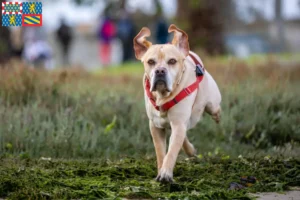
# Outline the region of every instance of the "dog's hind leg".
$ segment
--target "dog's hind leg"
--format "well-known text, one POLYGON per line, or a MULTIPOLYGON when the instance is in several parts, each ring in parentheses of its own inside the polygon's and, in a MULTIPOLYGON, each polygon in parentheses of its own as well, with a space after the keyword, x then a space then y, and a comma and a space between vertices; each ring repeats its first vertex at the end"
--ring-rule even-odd
POLYGON ((183 147, 183 149, 187 156, 191 157, 196 156, 196 151, 192 143, 190 143, 187 137, 187 135, 184 140, 183 147))

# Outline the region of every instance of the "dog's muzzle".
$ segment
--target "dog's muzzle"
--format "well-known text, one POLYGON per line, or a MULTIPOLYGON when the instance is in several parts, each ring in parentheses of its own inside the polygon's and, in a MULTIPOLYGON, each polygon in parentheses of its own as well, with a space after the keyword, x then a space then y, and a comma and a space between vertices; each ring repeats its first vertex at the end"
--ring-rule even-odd
POLYGON ((158 67, 155 71, 155 74, 153 84, 154 84, 153 91, 159 90, 160 91, 164 90, 168 90, 167 87, 167 72, 166 68, 162 67, 158 67))

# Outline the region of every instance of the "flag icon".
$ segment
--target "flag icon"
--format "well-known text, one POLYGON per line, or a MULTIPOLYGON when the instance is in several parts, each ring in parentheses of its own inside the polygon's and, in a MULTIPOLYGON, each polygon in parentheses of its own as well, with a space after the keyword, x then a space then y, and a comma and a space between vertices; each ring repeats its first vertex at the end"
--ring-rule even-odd
POLYGON ((4 14, 6 15, 2 15, 2 26, 21 26, 22 24, 22 15, 16 14, 4 14))
POLYGON ((3 2, 1 3, 2 13, 2 26, 42 26, 42 2, 3 2))
POLYGON ((11 14, 9 15, 16 14, 22 14, 22 2, 2 2, 2 15, 11 14))
POLYGON ((22 25, 25 26, 42 26, 42 15, 40 14, 23 14, 22 17, 22 25))
POLYGON ((23 7, 23 14, 42 14, 42 2, 24 2, 22 3, 23 7))

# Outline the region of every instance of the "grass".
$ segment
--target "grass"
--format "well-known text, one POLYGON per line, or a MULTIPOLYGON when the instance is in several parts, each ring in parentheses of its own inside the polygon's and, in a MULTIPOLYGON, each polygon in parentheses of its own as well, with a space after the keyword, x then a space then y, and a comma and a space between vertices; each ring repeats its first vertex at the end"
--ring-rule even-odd
POLYGON ((2 177, 0 180, 0 194, 11 199, 119 199, 123 198, 136 199, 156 199, 161 198, 174 199, 251 199, 247 194, 251 192, 268 191, 275 191, 280 192, 291 186, 299 186, 299 167, 300 162, 292 159, 248 159, 242 158, 230 160, 219 157, 205 158, 198 160, 182 160, 178 162, 174 173, 176 182, 172 184, 161 184, 153 180, 156 174, 155 163, 153 159, 139 159, 125 158, 117 162, 90 160, 54 160, 42 159, 38 160, 28 159, 17 160, 13 159, 2 159, 0 166, 0 174, 2 177), (241 176, 253 176, 254 174, 257 178, 258 182, 242 190, 228 190, 230 183, 235 182, 239 182, 241 176))
POLYGON ((143 67, 138 63, 129 63, 125 65, 91 73, 79 69, 59 70, 51 72, 29 69, 18 63, 12 63, 9 68, 0 68, 0 197, 15 199, 99 198, 130 197, 159 198, 157 197, 178 198, 189 196, 189 198, 216 199, 248 198, 246 193, 260 191, 282 191, 293 185, 299 186, 299 160, 290 158, 298 158, 300 151, 300 93, 299 89, 300 63, 296 60, 287 62, 289 56, 252 58, 248 60, 203 57, 206 68, 216 80, 222 93, 222 120, 220 125, 216 125, 207 114, 198 125, 187 134, 198 151, 200 160, 185 161, 182 153, 180 162, 175 169, 175 185, 163 186, 153 181, 156 174, 154 159, 155 155, 144 106, 142 85, 143 67), (244 175, 253 175, 263 181, 259 184, 241 191, 228 191, 228 184, 244 175), (287 167, 283 164, 288 158, 292 168, 287 167), (51 158, 51 162, 40 158, 42 157, 51 158), (239 154, 247 160, 238 159, 239 154), (266 161, 265 157, 271 159, 266 161))
MULTIPOLYGON (((282 54, 254 54, 246 58, 240 59, 232 56, 228 56, 208 57, 206 56, 202 57, 205 64, 206 66, 206 61, 211 61, 216 62, 219 66, 220 64, 224 65, 228 65, 233 62, 237 62, 239 61, 249 65, 252 65, 252 67, 255 67, 259 65, 264 65, 270 62, 270 61, 274 61, 278 63, 283 63, 283 64, 287 63, 291 65, 291 64, 300 62, 300 54, 280 53, 282 54)), ((137 75, 141 75, 143 73, 144 69, 142 65, 139 61, 134 61, 136 62, 130 62, 120 65, 116 65, 110 66, 110 67, 103 70, 103 69, 93 71, 93 73, 98 74, 107 75, 124 75, 124 74, 133 76, 137 75)), ((201 53, 198 54, 201 55, 201 53)))

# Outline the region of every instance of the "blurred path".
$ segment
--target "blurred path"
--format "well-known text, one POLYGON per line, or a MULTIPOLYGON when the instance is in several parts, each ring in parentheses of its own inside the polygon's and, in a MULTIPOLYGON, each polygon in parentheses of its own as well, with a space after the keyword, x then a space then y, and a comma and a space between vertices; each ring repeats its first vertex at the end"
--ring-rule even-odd
MULTIPOLYGON (((69 58, 71 66, 82 66, 89 70, 97 69, 102 67, 101 64, 98 51, 99 51, 98 46, 98 42, 95 36, 91 34, 84 34, 74 33, 74 38, 72 43, 70 46, 70 54, 69 58)), ((54 53, 54 67, 61 67, 63 62, 62 51, 59 46, 58 42, 57 42, 55 37, 55 33, 51 33, 49 36, 49 41, 53 49, 54 53)), ((112 64, 116 65, 120 63, 122 59, 122 49, 120 41, 116 39, 113 43, 112 64)))
POLYGON ((284 193, 284 194, 272 192, 260 193, 255 194, 253 195, 258 197, 257 200, 300 200, 300 191, 288 191, 284 193))

